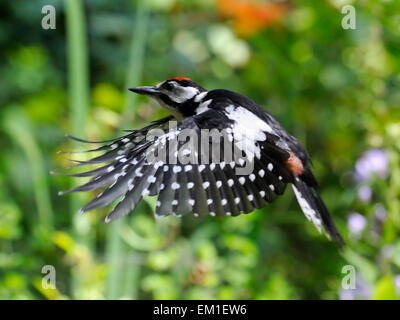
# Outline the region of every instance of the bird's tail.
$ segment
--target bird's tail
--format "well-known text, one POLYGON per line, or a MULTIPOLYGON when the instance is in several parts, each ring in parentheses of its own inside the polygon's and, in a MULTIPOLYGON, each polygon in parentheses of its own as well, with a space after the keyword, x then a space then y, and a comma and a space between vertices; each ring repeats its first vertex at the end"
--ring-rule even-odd
POLYGON ((299 204, 301 208, 307 219, 312 221, 319 231, 321 231, 321 224, 325 231, 326 235, 341 247, 345 244, 334 223, 325 205, 319 195, 315 187, 308 186, 305 182, 297 178, 292 186, 299 204))

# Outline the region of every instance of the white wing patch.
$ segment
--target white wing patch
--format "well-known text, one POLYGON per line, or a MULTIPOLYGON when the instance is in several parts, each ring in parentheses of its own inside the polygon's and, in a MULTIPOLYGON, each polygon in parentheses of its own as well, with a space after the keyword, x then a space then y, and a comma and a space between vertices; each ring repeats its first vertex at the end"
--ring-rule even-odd
POLYGON ((207 91, 200 93, 195 97, 194 101, 196 102, 200 102, 208 93, 207 91))
POLYGON ((199 104, 199 105, 196 109, 195 111, 197 115, 198 114, 199 114, 204 112, 210 109, 208 107, 212 101, 212 99, 210 99, 206 101, 199 104))
POLYGON ((232 130, 235 141, 235 145, 246 153, 246 156, 253 160, 254 156, 261 158, 261 152, 259 148, 256 143, 258 141, 266 141, 266 136, 264 132, 272 133, 273 129, 264 121, 258 117, 254 114, 243 107, 235 107, 232 105, 226 108, 226 113, 228 118, 235 121, 234 125, 232 126, 232 130))

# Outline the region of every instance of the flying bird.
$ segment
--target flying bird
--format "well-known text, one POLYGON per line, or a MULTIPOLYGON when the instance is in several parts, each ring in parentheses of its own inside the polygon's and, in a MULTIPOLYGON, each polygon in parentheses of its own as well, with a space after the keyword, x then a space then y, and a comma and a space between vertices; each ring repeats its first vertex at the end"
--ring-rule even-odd
POLYGON ((125 136, 105 141, 93 142, 70 136, 70 138, 86 143, 104 143, 99 147, 87 151, 102 151, 104 153, 87 161, 80 161, 78 165, 87 164, 104 164, 99 168, 85 172, 67 175, 78 177, 92 177, 88 182, 78 187, 60 192, 60 195, 77 191, 103 190, 100 194, 80 210, 81 213, 108 205, 118 199, 118 203, 104 220, 108 222, 126 215, 135 209, 144 196, 158 196, 156 207, 156 217, 171 215, 218 216, 236 216, 242 213, 248 213, 271 202, 278 196, 283 194, 287 185, 291 184, 300 207, 307 219, 311 221, 319 231, 324 230, 326 235, 340 246, 344 243, 324 203, 318 193, 318 184, 311 170, 311 158, 300 142, 286 131, 277 120, 254 101, 238 93, 223 89, 217 89, 208 91, 187 77, 174 77, 166 80, 154 86, 146 86, 130 88, 132 92, 150 97, 171 113, 168 117, 155 121, 140 130, 128 130, 125 136), (200 137, 204 130, 216 130, 224 133, 215 140, 231 142, 233 150, 230 155, 240 155, 227 160, 228 151, 220 145, 216 149, 213 144, 209 153, 205 152, 215 139, 193 139, 190 143, 186 140, 178 138, 184 131, 189 131, 200 137), (248 164, 252 171, 245 173, 239 173, 240 169, 245 169, 248 164), (156 157, 161 154, 172 155, 168 160, 156 157), (150 153, 156 161, 148 161, 150 153), (158 131, 158 135, 152 135, 152 131, 158 131), (176 126, 169 125, 174 121, 176 126))

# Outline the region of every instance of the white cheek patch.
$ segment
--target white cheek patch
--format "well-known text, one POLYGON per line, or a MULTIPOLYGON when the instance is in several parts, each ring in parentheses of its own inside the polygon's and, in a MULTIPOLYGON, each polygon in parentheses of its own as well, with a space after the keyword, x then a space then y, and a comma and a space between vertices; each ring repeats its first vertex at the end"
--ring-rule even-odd
POLYGON ((264 132, 272 133, 273 129, 264 121, 246 109, 242 107, 236 107, 236 109, 233 105, 226 108, 227 117, 232 120, 234 120, 234 123, 232 127, 232 131, 235 142, 235 144, 239 149, 244 151, 249 159, 253 159, 254 157, 261 158, 261 152, 260 148, 257 144, 257 141, 266 141, 266 136, 264 132))
POLYGON ((177 103, 183 103, 197 95, 200 91, 196 88, 192 87, 176 87, 175 91, 169 92, 171 91, 165 92, 171 100, 177 103))

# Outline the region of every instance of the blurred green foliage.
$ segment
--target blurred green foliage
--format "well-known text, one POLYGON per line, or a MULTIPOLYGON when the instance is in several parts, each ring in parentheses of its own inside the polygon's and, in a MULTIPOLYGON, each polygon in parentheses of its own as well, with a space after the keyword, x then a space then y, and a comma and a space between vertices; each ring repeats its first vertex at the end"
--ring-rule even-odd
POLYGON ((267 5, 261 0, 175 0, 123 1, 87 0, 68 10, 68 0, 1 2, 0 39, 2 85, 0 99, 0 299, 101 299, 105 298, 202 299, 398 299, 400 295, 400 158, 400 5, 399 1, 301 0, 283 8, 267 5), (121 135, 121 130, 140 127, 167 113, 145 99, 133 97, 125 89, 136 84, 153 84, 173 76, 189 76, 207 88, 227 88, 249 96, 261 104, 306 146, 312 156, 322 195, 348 245, 342 252, 317 232, 301 213, 291 191, 262 210, 234 218, 178 219, 172 216, 157 221, 153 216, 153 199, 143 202, 132 214, 107 226, 102 222, 108 208, 78 216, 75 209, 95 194, 58 197, 56 191, 68 188, 72 179, 47 173, 51 170, 60 171, 71 163, 56 151, 83 148, 66 140, 64 133, 80 132, 84 138, 102 140, 121 135), (42 6, 50 3, 57 9, 56 30, 41 29, 42 6), (343 30, 341 7, 352 3, 356 10, 356 30, 343 30), (43 289, 41 269, 45 265, 53 265, 57 272, 57 289, 43 289), (355 266, 357 290, 342 289, 344 265, 355 266), (370 155, 363 153, 371 149, 382 152, 370 155), (84 38, 88 53, 78 42, 84 38), (82 68, 74 68, 75 63, 81 63, 82 68))

